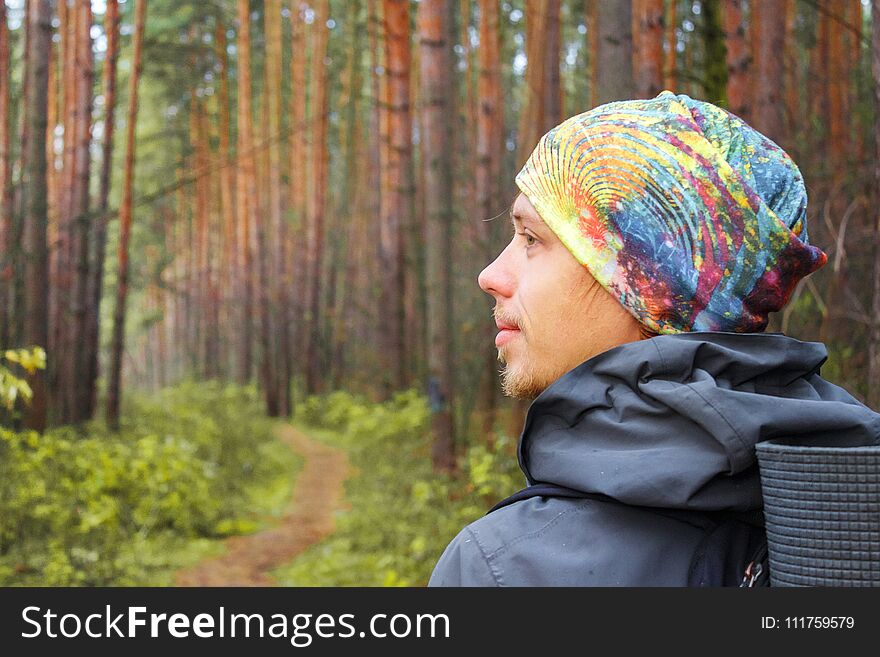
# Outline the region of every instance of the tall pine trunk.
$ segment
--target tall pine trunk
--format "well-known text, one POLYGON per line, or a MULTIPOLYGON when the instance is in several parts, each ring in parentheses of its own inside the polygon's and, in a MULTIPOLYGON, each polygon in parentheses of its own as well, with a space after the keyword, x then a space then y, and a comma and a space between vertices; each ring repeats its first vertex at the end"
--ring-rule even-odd
POLYGON ((288 333, 291 347, 286 366, 291 374, 299 368, 300 374, 305 370, 302 356, 305 352, 307 340, 307 328, 304 323, 307 294, 307 263, 302 254, 302 238, 306 235, 307 217, 307 194, 310 187, 310 178, 313 173, 306 158, 308 152, 305 135, 309 127, 306 118, 306 77, 308 53, 307 32, 301 8, 295 5, 290 13, 291 31, 291 57, 290 68, 291 90, 289 115, 290 119, 289 208, 292 218, 288 239, 287 249, 291 256, 288 260, 285 274, 289 283, 286 287, 288 300, 285 327, 288 333), (299 358, 298 362, 294 362, 294 352, 299 358))
POLYGON ((759 9, 759 13, 753 15, 753 29, 757 31, 753 46, 755 50, 754 113, 751 121, 753 126, 774 141, 781 144, 785 142, 784 67, 785 13, 769 6, 758 7, 754 2, 753 10, 759 9))
POLYGON ((267 262, 268 275, 267 288, 264 292, 266 302, 264 310, 263 370, 267 409, 270 416, 287 416, 289 412, 284 391, 289 382, 282 381, 284 370, 280 365, 285 358, 286 342, 280 329, 282 269, 284 240, 283 233, 281 187, 281 143, 281 117, 282 51, 281 0, 267 0, 265 4, 265 27, 266 43, 264 104, 268 119, 266 126, 268 133, 268 222, 263 222, 266 249, 262 256, 267 262))
POLYGON ((250 40, 250 12, 248 0, 237 0, 238 33, 237 46, 237 80, 238 166, 236 182, 236 198, 238 227, 237 242, 239 253, 237 269, 241 277, 239 293, 241 308, 238 380, 242 383, 249 381, 252 368, 252 323, 254 283, 253 276, 253 246, 251 238, 251 228, 258 207, 254 179, 254 164, 250 40))
POLYGON ((308 309, 306 327, 307 333, 306 366, 306 388, 309 393, 323 392, 323 355, 321 301, 323 288, 322 281, 324 241, 324 209, 326 197, 327 146, 326 142, 328 105, 326 89, 326 73, 325 60, 327 52, 329 0, 318 0, 316 6, 314 50, 312 60, 311 110, 312 128, 312 188, 309 195, 309 240, 307 261, 309 269, 308 309))
POLYGON ((635 89, 632 66, 632 47, 633 41, 631 15, 631 0, 618 0, 614 2, 597 1, 597 12, 599 48, 597 66, 597 92, 595 98, 595 104, 603 104, 607 102, 632 98, 635 89))
POLYGON ((6 12, 5 2, 0 2, 0 346, 11 347, 11 326, 10 322, 12 297, 11 291, 12 271, 11 249, 12 221, 12 163, 10 147, 10 54, 9 33, 6 12))
POLYGON ((114 428, 118 428, 121 393, 122 361, 124 350, 124 334, 128 285, 128 259, 133 207, 133 191, 136 137, 136 127, 138 111, 138 86, 142 65, 142 54, 147 0, 135 0, 135 17, 132 56, 129 81, 129 105, 126 125, 127 139, 123 179, 122 198, 119 217, 120 225, 118 251, 118 278, 114 316, 107 404, 107 423, 114 428))
POLYGON ((871 7, 872 28, 871 41, 871 57, 874 109, 874 195, 873 260, 873 276, 870 335, 869 336, 868 405, 875 409, 880 407, 880 0, 872 0, 871 7))
MULTIPOLYGON (((496 257, 492 232, 493 223, 488 219, 496 216, 501 209, 501 156, 504 151, 503 134, 503 95, 501 83, 499 12, 497 3, 493 0, 480 0, 480 47, 478 51, 478 91, 479 105, 477 115, 477 166, 475 170, 478 213, 477 217, 482 258, 487 263, 496 257)), ((491 313, 486 312, 482 325, 482 333, 484 344, 480 347, 485 353, 483 370, 479 390, 479 409, 482 416, 482 433, 489 444, 494 444, 494 427, 499 389, 496 370, 497 354, 493 339, 496 329, 491 313)))
POLYGON ((665 27, 665 37, 666 49, 664 55, 664 75, 663 88, 677 93, 678 79, 678 75, 676 59, 677 47, 677 38, 676 34, 677 20, 677 4, 676 0, 669 0, 664 21, 665 27))
POLYGON ((387 150, 388 156, 386 176, 387 184, 381 199, 380 244, 380 262, 383 273, 380 307, 385 320, 383 354, 385 360, 386 394, 402 388, 406 379, 404 339, 404 225, 411 212, 407 207, 411 185, 411 130, 409 94, 410 49, 409 0, 384 0, 384 9, 386 73, 387 150))
POLYGON ((632 0, 633 59, 636 94, 641 98, 652 98, 662 91, 663 75, 664 4, 663 0, 632 0))
MULTIPOLYGON (((215 30, 215 55, 219 65, 218 120, 219 120, 220 200, 222 208, 222 223, 223 245, 219 283, 222 292, 220 302, 221 306, 220 317, 225 329, 226 353, 233 353, 240 344, 240 329, 233 302, 241 300, 237 293, 240 273, 236 266, 237 243, 236 224, 236 212, 234 192, 234 154, 232 150, 230 137, 231 133, 229 86, 229 67, 225 25, 218 21, 215 30)), ((227 356, 223 362, 230 364, 227 356)))
MULTIPOLYGON (((25 108, 29 131, 24 163, 23 187, 25 195, 24 238, 25 271, 24 340, 27 346, 46 346, 48 338, 48 264, 47 231, 48 216, 47 195, 46 129, 48 118, 48 79, 49 53, 51 46, 51 6, 49 0, 30 0, 26 18, 30 31, 29 35, 26 73, 29 91, 25 108)), ((44 373, 38 370, 27 378, 33 392, 31 403, 24 411, 24 426, 40 431, 46 428, 47 412, 47 393, 44 373)))
POLYGON ((422 0, 417 11, 421 51, 421 81, 424 100, 423 112, 422 164, 425 170, 425 206, 427 229, 428 359, 429 369, 428 394, 431 407, 433 441, 432 458, 436 471, 449 471, 455 469, 455 441, 453 415, 454 393, 452 386, 452 292, 450 267, 452 222, 454 218, 451 151, 445 147, 452 142, 450 102, 452 87, 452 55, 450 39, 451 6, 449 0, 422 0))
POLYGON ((106 251, 107 229, 115 124, 117 66, 119 50, 119 15, 118 0, 107 0, 104 27, 106 39, 106 49, 102 75, 104 107, 102 158, 99 182, 98 214, 95 220, 89 286, 89 300, 86 342, 89 358, 85 375, 85 384, 89 393, 88 417, 93 417, 97 407, 97 381, 99 370, 100 330, 100 304, 102 296, 104 264, 106 251))
POLYGON ((63 392, 69 401, 67 417, 58 419, 75 423, 88 419, 91 400, 91 390, 79 378, 87 372, 91 358, 88 349, 88 319, 89 259, 90 243, 93 237, 93 220, 90 214, 91 127, 94 62, 91 37, 92 17, 90 0, 81 0, 77 21, 76 64, 77 128, 76 132, 75 165, 76 174, 72 213, 74 223, 71 242, 71 264, 74 268, 72 276, 74 282, 70 308, 72 322, 70 334, 71 349, 68 356, 66 380, 67 390, 63 392))

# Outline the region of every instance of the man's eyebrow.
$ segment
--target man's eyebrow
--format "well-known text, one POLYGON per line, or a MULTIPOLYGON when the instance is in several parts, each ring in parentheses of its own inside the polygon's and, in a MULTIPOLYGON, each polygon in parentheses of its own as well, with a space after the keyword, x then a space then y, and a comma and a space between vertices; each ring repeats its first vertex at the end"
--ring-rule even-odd
POLYGON ((524 224, 529 224, 532 226, 540 226, 543 222, 535 219, 527 215, 515 213, 512 208, 509 211, 509 215, 511 220, 511 224, 515 227, 517 221, 524 224))

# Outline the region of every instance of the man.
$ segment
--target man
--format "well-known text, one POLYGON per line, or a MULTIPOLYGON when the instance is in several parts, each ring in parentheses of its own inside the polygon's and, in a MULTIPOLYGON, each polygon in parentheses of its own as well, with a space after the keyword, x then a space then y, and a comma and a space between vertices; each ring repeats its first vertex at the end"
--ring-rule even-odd
POLYGON ((738 584, 747 563, 764 538, 759 518, 762 501, 754 444, 783 437, 861 446, 880 440, 880 415, 818 375, 828 353, 823 345, 764 331, 769 313, 783 308, 799 280, 825 264, 827 255, 807 241, 805 188, 799 170, 782 149, 733 115, 710 104, 665 91, 653 99, 612 102, 565 121, 544 136, 515 180, 521 192, 510 209, 514 234, 508 246, 479 276, 480 287, 493 297, 504 394, 531 401, 518 449, 520 464, 531 489, 461 530, 442 554, 429 583, 433 586, 665 586, 738 584), (714 535, 708 529, 720 518, 740 518, 714 535))

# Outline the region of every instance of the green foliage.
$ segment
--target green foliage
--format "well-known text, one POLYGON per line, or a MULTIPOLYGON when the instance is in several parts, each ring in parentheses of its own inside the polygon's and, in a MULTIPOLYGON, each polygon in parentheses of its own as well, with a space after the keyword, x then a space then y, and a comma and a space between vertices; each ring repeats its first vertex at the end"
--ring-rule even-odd
POLYGON ((32 397, 32 391, 28 383, 10 368, 3 364, 4 360, 9 363, 18 366, 29 374, 33 374, 38 369, 44 369, 46 365, 46 355, 44 349, 40 347, 34 347, 30 349, 22 349, 6 350, 0 354, 0 404, 8 410, 12 411, 16 403, 20 399, 27 403, 32 397))
POLYGON ((302 418, 312 425, 304 429, 317 438, 346 449, 357 473, 346 483, 351 509, 337 517, 337 532, 275 573, 281 584, 299 586, 408 586, 425 584, 442 550, 463 526, 483 515, 491 504, 521 487, 522 476, 504 439, 492 451, 482 444, 472 447, 462 456, 460 477, 439 476, 431 472, 429 414, 427 401, 415 391, 406 391, 381 405, 341 391, 321 397, 311 397, 302 404, 302 418))
POLYGON ((256 389, 210 383, 181 385, 150 396, 135 397, 127 407, 119 433, 110 432, 102 423, 91 423, 83 433, 67 426, 44 433, 0 430, 0 585, 138 585, 170 583, 171 571, 215 548, 207 539, 256 529, 255 515, 280 509, 289 493, 291 473, 298 464, 293 454, 272 435, 272 423, 263 413, 256 389))

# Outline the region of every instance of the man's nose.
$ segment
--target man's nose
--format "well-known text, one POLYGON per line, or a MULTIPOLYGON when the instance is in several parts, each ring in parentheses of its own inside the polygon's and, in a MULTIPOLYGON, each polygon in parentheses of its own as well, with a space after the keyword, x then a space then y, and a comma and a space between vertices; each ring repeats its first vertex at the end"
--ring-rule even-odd
POLYGON ((483 269, 478 278, 478 284, 482 290, 494 297, 508 297, 512 296, 515 286, 515 278, 511 269, 508 256, 508 252, 510 244, 496 258, 496 259, 483 269))

